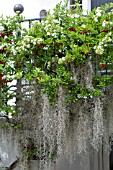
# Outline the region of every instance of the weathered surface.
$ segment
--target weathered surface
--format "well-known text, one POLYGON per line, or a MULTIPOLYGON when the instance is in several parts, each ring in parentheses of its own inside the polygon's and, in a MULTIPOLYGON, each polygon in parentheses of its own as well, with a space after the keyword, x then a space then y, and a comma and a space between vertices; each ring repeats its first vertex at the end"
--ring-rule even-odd
MULTIPOLYGON (((57 101, 55 106, 51 106, 48 99, 46 95, 42 95, 40 87, 30 83, 29 87, 21 87, 22 95, 19 99, 19 103, 18 108, 19 114, 14 116, 11 121, 15 123, 11 125, 11 127, 4 129, 0 128, 0 167, 11 167, 17 170, 24 170, 22 169, 31 170, 64 170, 74 170, 74 168, 81 170, 108 170, 109 166, 108 156, 109 144, 109 138, 113 132, 113 116, 112 112, 113 108, 113 89, 113 85, 107 88, 102 97, 86 98, 81 98, 75 103, 71 102, 67 104, 65 102, 65 90, 61 87, 59 87, 59 93, 57 101), (19 157, 19 161, 16 165, 15 162, 19 157), (17 128, 19 124, 22 128, 17 128), (77 155, 82 155, 82 160, 81 158, 77 155), (99 148, 99 152, 95 151, 98 150, 99 148), (48 167, 45 165, 48 164, 48 167)), ((80 73, 73 69, 73 75, 75 82, 80 77, 79 81, 84 81, 89 88, 93 88, 91 78, 92 80, 93 68, 91 63, 87 62, 87 67, 83 69, 80 69, 80 73)), ((5 123, 6 123, 6 119, 0 119, 0 127, 5 123)))
POLYGON ((17 134, 13 131, 14 130, 10 128, 8 129, 3 129, 2 127, 6 122, 4 118, 0 118, 0 167, 7 167, 17 159, 17 157, 19 157, 18 145, 18 141, 16 140, 16 136, 17 134))

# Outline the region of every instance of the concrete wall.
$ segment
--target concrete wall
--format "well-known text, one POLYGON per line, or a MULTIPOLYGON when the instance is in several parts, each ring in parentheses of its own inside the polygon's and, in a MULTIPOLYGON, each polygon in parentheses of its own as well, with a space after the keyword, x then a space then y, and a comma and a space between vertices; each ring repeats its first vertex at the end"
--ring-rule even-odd
MULTIPOLYGON (((102 148, 101 147, 99 152, 89 150, 89 151, 86 155, 84 154, 83 158, 82 158, 78 156, 77 157, 73 164, 70 163, 69 159, 64 156, 66 155, 61 155, 58 159, 57 157, 56 165, 55 163, 51 164, 52 165, 47 168, 44 168, 42 163, 42 167, 41 164, 38 160, 34 160, 30 161, 28 167, 27 166, 26 170, 109 170, 109 153, 102 150, 102 148)), ((0 170, 5 170, 5 167, 9 167, 16 159, 17 161, 17 157, 20 157, 20 154, 18 148, 18 142, 20 141, 16 141, 16 133, 13 134, 11 130, 4 130, 0 128, 0 134, 2 134, 3 134, 3 136, 1 135, 0 142, 0 170)), ((17 170, 21 170, 22 166, 22 164, 17 165, 14 169, 17 170)), ((0 127, 2 123, 3 125, 3 120, 0 119, 0 127)))
POLYGON ((17 157, 19 157, 18 145, 18 141, 16 140, 16 136, 14 130, 10 129, 12 128, 4 129, 2 127, 5 123, 6 125, 6 123, 5 119, 0 118, 0 167, 7 167, 17 159, 17 157))
POLYGON ((58 159, 57 162, 56 170, 109 170, 109 154, 105 152, 104 152, 103 156, 101 151, 101 149, 99 152, 93 151, 95 152, 90 153, 90 150, 89 153, 83 158, 82 158, 78 156, 73 164, 71 165, 68 159, 67 160, 64 156, 58 159))
MULTIPOLYGON (((23 159, 14 169, 17 170, 109 170, 109 155, 108 151, 104 151, 106 150, 101 146, 99 150, 99 152, 97 152, 91 148, 88 148, 87 154, 82 155, 82 159, 80 156, 76 156, 76 158, 72 165, 70 159, 66 157, 65 153, 61 155, 56 159, 56 163, 49 164, 49 167, 47 168, 44 167, 43 162, 44 161, 32 160, 27 162, 27 164, 28 164, 26 168, 23 166, 26 166, 26 161, 25 163, 23 159)), ((11 128, 5 129, 1 128, 6 122, 5 119, 0 119, 0 166, 0 170, 4 170, 5 167, 9 167, 13 162, 17 160, 17 157, 22 159, 23 152, 23 148, 20 148, 20 144, 22 136, 24 138, 30 129, 32 132, 33 124, 31 120, 31 116, 30 118, 28 114, 28 118, 24 116, 23 118, 26 120, 29 130, 27 132, 27 129, 17 129, 11 128), (30 121, 28 122, 27 123, 27 118, 30 121), (31 127, 28 125, 31 124, 31 127)), ((113 106, 113 102, 111 97, 111 100, 108 100, 109 108, 109 113, 111 109, 111 113, 112 115, 113 106)), ((32 114, 32 118, 35 125, 38 122, 35 122, 36 118, 34 114, 34 117, 32 114)), ((36 134, 39 133, 38 130, 35 129, 36 134)), ((69 145, 68 140, 66 145, 69 145)), ((36 113, 37 115, 39 114, 37 113, 36 113)), ((71 130, 70 133, 72 133, 71 130)), ((33 134, 34 133, 30 134, 33 135, 33 134)), ((73 136, 75 135, 73 134, 72 134, 73 136)))

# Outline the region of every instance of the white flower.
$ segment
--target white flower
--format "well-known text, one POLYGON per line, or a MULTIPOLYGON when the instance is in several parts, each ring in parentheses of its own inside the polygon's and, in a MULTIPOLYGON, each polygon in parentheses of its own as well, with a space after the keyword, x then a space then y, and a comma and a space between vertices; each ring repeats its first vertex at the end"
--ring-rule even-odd
POLYGON ((112 42, 112 40, 109 36, 108 41, 108 42, 112 42))
POLYGON ((35 68, 35 70, 38 74, 40 72, 40 68, 35 68))
POLYGON ((65 60, 65 57, 63 57, 58 60, 58 64, 63 64, 65 60))
POLYGON ((56 20, 53 20, 54 23, 59 24, 61 22, 59 21, 55 19, 56 20))
POLYGON ((47 32, 47 35, 50 35, 50 32, 47 32))
POLYGON ((25 47, 30 48, 30 44, 29 44, 25 47))
POLYGON ((54 33, 51 35, 55 38, 57 38, 57 34, 55 33, 54 33))
POLYGON ((97 6, 96 12, 100 12, 101 11, 99 6, 98 8, 97 6))
POLYGON ((23 41, 21 42, 22 46, 26 46, 26 43, 23 41))
POLYGON ((87 26, 84 24, 80 26, 83 28, 85 28, 87 26))
POLYGON ((33 41, 33 45, 36 45, 36 41, 33 41))
POLYGON ((1 50, 8 45, 5 43, 0 46, 0 50, 1 50))
POLYGON ((37 43, 37 38, 35 38, 31 40, 31 44, 32 42, 35 46, 37 43))
POLYGON ((98 19, 95 15, 94 20, 96 22, 98 22, 98 19))
POLYGON ((12 113, 8 113, 8 118, 11 119, 12 117, 12 113))
POLYGON ((5 35, 4 38, 5 39, 9 38, 5 35))
POLYGON ((110 25, 113 25, 113 22, 109 22, 110 25))
POLYGON ((37 40, 39 43, 43 41, 43 39, 42 38, 38 38, 37 40))
POLYGON ((100 46, 104 44, 104 42, 102 41, 100 42, 99 43, 100 46))
POLYGON ((96 48, 96 52, 95 50, 96 53, 101 55, 102 53, 103 55, 104 50, 101 45, 98 45, 96 48))
MULTIPOLYGON (((102 43, 104 44, 108 42, 112 42, 112 40, 110 36, 113 34, 110 32, 102 39, 102 43)), ((100 44, 100 43, 99 42, 99 44, 100 44)))
POLYGON ((96 10, 96 16, 98 17, 102 15, 102 9, 101 11, 99 6, 96 10))
POLYGON ((1 32, 5 29, 4 28, 1 24, 0 26, 0 30, 1 32))
POLYGON ((112 32, 110 32, 109 31, 108 36, 111 36, 112 34, 112 32))
POLYGON ((97 15, 95 16, 99 16, 97 17, 101 16, 101 12, 99 12, 95 14, 97 15))
POLYGON ((80 16, 81 15, 75 14, 74 13, 75 18, 79 18, 80 16))
POLYGON ((51 27, 51 24, 46 25, 49 27, 51 27))
POLYGON ((79 18, 81 16, 77 14, 71 14, 73 15, 68 15, 69 17, 74 18, 79 18))
POLYGON ((48 50, 48 49, 47 45, 45 48, 44 46, 44 50, 48 50))
POLYGON ((103 28, 104 27, 106 26, 108 22, 104 20, 102 24, 103 28))

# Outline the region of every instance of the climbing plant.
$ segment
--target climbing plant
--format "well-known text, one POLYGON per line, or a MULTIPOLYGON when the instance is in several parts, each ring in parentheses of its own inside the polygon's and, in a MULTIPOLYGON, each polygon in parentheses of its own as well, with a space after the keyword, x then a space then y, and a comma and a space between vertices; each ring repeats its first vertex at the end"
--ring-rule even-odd
POLYGON ((13 111, 10 105, 8 105, 8 99, 9 101, 13 97, 11 92, 8 91, 10 91, 10 87, 11 85, 14 86, 10 83, 15 79, 15 71, 16 67, 14 66, 14 62, 16 55, 15 57, 13 51, 14 53, 15 44, 18 42, 19 38, 18 36, 17 36, 21 29, 21 27, 17 19, 19 18, 16 16, 12 18, 7 16, 5 19, 2 15, 0 18, 0 112, 4 114, 5 112, 5 114, 9 112, 13 112, 13 111))
POLYGON ((108 9, 113 8, 113 3, 106 4, 93 10, 85 15, 83 13, 82 9, 76 4, 76 10, 71 10, 73 11, 67 9, 67 4, 62 5, 61 3, 57 5, 52 14, 48 12, 47 18, 43 19, 41 23, 35 22, 29 30, 23 29, 22 30, 21 23, 22 18, 19 19, 19 23, 17 16, 13 18, 8 17, 6 18, 1 17, 0 20, 0 87, 0 100, 3 102, 0 102, 0 112, 4 111, 5 113, 12 112, 11 108, 8 104, 8 100, 10 100, 14 95, 8 91, 13 84, 13 80, 17 80, 22 78, 24 80, 34 80, 35 78, 37 84, 40 84, 43 93, 46 93, 51 103, 54 104, 57 99, 59 86, 62 86, 65 91, 66 97, 66 101, 75 101, 81 98, 91 98, 95 96, 101 95, 102 88, 107 86, 108 84, 112 82, 113 76, 108 74, 101 76, 101 72, 105 70, 112 70, 113 56, 112 48, 113 32, 113 11, 108 9), (88 86, 87 80, 82 81, 85 73, 83 71, 89 62, 92 66, 92 75, 90 84, 88 86), (19 32, 21 32, 21 36, 17 36, 19 32), (83 70, 79 75, 78 73, 77 72, 83 70), (78 74, 75 78, 74 73, 78 74), (12 83, 8 82, 12 81, 12 83))

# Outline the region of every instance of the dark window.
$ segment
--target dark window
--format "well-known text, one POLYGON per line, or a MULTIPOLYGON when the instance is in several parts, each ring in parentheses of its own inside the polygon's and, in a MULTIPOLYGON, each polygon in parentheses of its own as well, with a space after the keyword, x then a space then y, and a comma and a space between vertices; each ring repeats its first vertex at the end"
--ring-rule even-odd
MULTIPOLYGON (((70 0, 70 8, 71 10, 75 10, 76 9, 75 4, 76 6, 76 0, 70 0)), ((82 0, 79 0, 80 7, 82 8, 82 0)), ((77 0, 77 2, 78 2, 78 1, 77 0)))
MULTIPOLYGON (((74 5, 76 2, 76 0, 70 0, 70 5, 74 5)), ((81 3, 79 4, 82 4, 82 0, 78 1, 81 3)))

